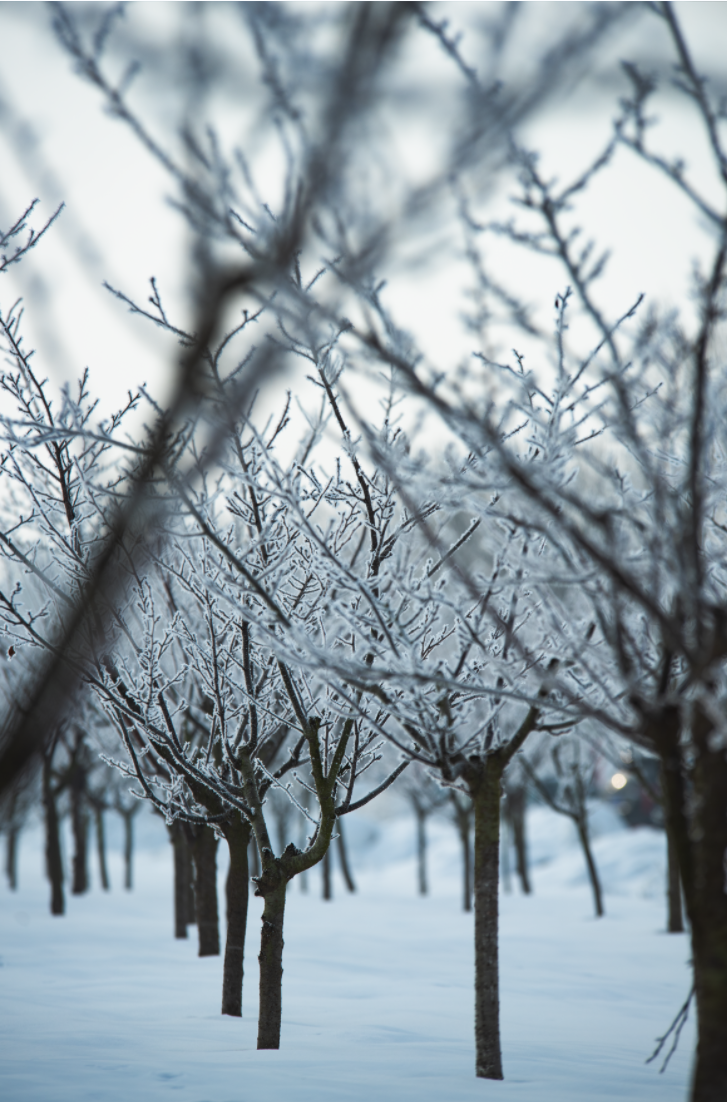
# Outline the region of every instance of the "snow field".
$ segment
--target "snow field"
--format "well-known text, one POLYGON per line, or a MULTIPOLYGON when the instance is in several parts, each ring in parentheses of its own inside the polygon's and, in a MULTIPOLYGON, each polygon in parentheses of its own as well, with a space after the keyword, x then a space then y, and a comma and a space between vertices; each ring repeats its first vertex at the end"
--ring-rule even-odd
MULTIPOLYGON (((121 854, 110 852, 111 892, 68 898, 67 916, 49 916, 39 829, 21 837, 19 891, 0 888, 0 1098, 5 1102, 162 1102, 439 1102, 502 1099, 512 1102, 641 1102, 685 1099, 694 1038, 691 1018, 666 1073, 643 1063, 685 999, 690 984, 688 937, 664 934, 664 837, 653 829, 624 830, 607 807, 594 815, 595 853, 605 886, 606 918, 596 921, 572 824, 539 807, 528 813, 535 895, 501 892, 501 1005, 505 1083, 486 1082, 474 1078, 472 918, 460 910, 460 857, 454 828, 436 820, 429 825, 431 896, 415 896, 414 823, 408 818, 345 821, 358 893, 350 897, 336 875, 334 901, 321 901, 319 870, 310 873, 308 895, 293 882, 287 901, 282 1050, 259 1053, 255 1050, 260 901, 251 899, 242 1021, 220 1016, 221 958, 197 959, 195 928, 186 942, 172 939, 172 863, 162 824, 150 819, 141 827, 133 893, 121 891, 121 854)), ((220 845, 220 904, 226 866, 220 845)))

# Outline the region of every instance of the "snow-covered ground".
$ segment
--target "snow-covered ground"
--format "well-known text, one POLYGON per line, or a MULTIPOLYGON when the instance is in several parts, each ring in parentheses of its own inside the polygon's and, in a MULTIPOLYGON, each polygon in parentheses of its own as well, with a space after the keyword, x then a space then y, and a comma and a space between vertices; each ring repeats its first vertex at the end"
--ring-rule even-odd
POLYGON ((505 1083, 474 1079, 472 918, 460 911, 460 858, 454 829, 443 821, 430 826, 430 897, 416 897, 412 821, 406 818, 346 820, 358 892, 350 897, 337 877, 333 902, 321 901, 319 869, 310 873, 308 895, 292 884, 287 907, 282 1045, 280 1052, 256 1052, 258 901, 252 903, 248 934, 243 1021, 220 1016, 221 959, 197 959, 194 927, 187 942, 172 939, 171 855, 162 824, 148 819, 142 828, 134 892, 122 892, 120 855, 110 854, 112 892, 68 898, 67 916, 49 916, 38 829, 21 837, 19 891, 0 888, 0 1095, 3 1102, 162 1102, 462 1102, 502 1098, 510 1102, 640 1102, 685 1099, 695 1033, 691 1019, 666 1073, 644 1062, 689 992, 688 938, 664 934, 664 835, 649 828, 625 830, 606 807, 595 811, 595 852, 605 886, 606 917, 596 921, 573 825, 538 807, 528 815, 535 894, 501 893, 501 1004, 505 1083))

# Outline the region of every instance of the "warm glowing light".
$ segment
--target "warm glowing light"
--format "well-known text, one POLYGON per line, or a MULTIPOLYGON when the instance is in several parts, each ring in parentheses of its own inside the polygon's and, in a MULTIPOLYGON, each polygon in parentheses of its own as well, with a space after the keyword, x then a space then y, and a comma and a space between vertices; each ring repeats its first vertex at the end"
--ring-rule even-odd
POLYGON ((611 779, 611 784, 614 789, 619 790, 624 788, 628 782, 628 778, 622 773, 618 772, 613 775, 611 779))

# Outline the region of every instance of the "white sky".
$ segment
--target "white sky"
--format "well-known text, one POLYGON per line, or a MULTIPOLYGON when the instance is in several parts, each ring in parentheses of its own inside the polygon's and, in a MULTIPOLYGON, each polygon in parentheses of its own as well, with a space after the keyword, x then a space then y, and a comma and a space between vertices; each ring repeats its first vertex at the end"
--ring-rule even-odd
MULTIPOLYGON (((0 74, 0 101, 6 103, 0 126, 0 225, 6 227, 34 197, 41 199, 36 229, 62 199, 68 204, 61 221, 30 256, 0 279, 0 304, 5 309, 22 293, 28 306, 26 343, 38 348, 39 370, 57 383, 76 378, 85 365, 90 366, 93 389, 109 407, 122 401, 126 391, 145 381, 162 394, 172 346, 148 324, 131 316, 100 287, 104 278, 142 301, 147 296, 149 276, 156 276, 172 307, 184 310, 186 232, 181 218, 164 202, 171 189, 164 176, 123 125, 105 115, 99 94, 75 75, 70 61, 53 40, 47 5, 4 3, 0 7, 3 65, 0 74), (8 135, 20 124, 29 125, 39 142, 22 159, 8 135)), ((686 303, 691 261, 709 247, 706 232, 671 186, 624 151, 618 154, 614 168, 596 182, 578 211, 587 232, 615 251, 601 292, 613 311, 626 307, 640 291, 677 305, 686 303)), ((617 65, 620 57, 664 57, 666 39, 656 20, 641 18, 616 34, 587 82, 527 127, 526 141, 542 151, 542 167, 563 179, 578 172, 607 139, 618 93, 626 89, 617 65)), ((420 335, 433 360, 448 368, 470 347, 458 323, 461 283, 447 259, 423 273, 407 273, 393 282, 391 296, 405 325, 420 335)), ((654 145, 667 153, 682 152, 700 186, 712 191, 712 173, 699 123, 673 98, 662 103, 663 125, 654 131, 654 145)), ((698 62, 709 72, 720 72, 727 36, 727 3, 681 3, 676 5, 698 62)), ((540 307, 539 320, 551 325, 553 296, 566 283, 563 275, 509 249, 491 253, 497 270, 540 307)), ((180 49, 179 16, 184 4, 129 4, 128 22, 145 25, 166 50, 180 49)), ((580 4, 529 4, 519 48, 557 29, 564 12, 573 16, 580 4)), ((432 8, 452 21, 489 17, 499 5, 450 3, 432 8)), ((169 103, 146 101, 157 133, 169 103)), ((410 165, 420 149, 424 165, 427 152, 420 137, 413 138, 407 153, 410 165)), ((224 5, 214 5, 213 28, 228 16, 224 5)), ((519 53, 509 61, 515 75, 519 53)))

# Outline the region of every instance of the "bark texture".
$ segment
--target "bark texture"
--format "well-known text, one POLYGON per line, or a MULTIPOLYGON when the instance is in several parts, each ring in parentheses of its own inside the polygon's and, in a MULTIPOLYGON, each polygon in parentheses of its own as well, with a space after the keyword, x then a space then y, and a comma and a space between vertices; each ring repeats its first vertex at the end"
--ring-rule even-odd
POLYGON ((181 823, 177 819, 168 828, 174 856, 174 936, 178 939, 188 938, 187 924, 189 885, 188 881, 189 873, 189 864, 186 841, 181 823))
POLYGON ((694 762, 685 762, 680 737, 680 717, 677 708, 667 707, 653 720, 651 731, 662 762, 666 824, 676 851, 690 926, 697 1018, 697 1050, 690 1096, 691 1102, 723 1102, 727 1097, 727 1045, 724 1040, 727 1017, 727 894, 724 889, 727 843, 727 756, 720 740, 712 742, 713 727, 707 717, 697 713, 692 722, 694 762))
POLYGON ((182 854, 185 865, 184 879, 185 891, 184 903, 186 915, 186 924, 193 925, 197 922, 195 892, 195 867, 193 857, 191 836, 185 823, 182 828, 183 838, 182 854))
POLYGON ((499 880, 500 814, 501 781, 504 764, 495 754, 481 762, 472 763, 464 775, 474 808, 474 902, 475 934, 475 1011, 476 1073, 478 1077, 499 1080, 503 1078, 499 1022, 499 967, 498 954, 499 920, 498 892, 499 880))
POLYGON ((260 973, 260 994, 257 1049, 278 1049, 280 1045, 280 1034, 282 1010, 282 978, 283 928, 286 892, 286 882, 284 881, 274 890, 266 893, 262 920, 261 945, 259 957, 260 973))
POLYGON ((250 840, 250 827, 237 814, 230 823, 223 824, 222 828, 229 850, 230 862, 226 885, 227 929, 223 971, 222 1003, 221 1014, 242 1017, 242 997, 244 966, 244 951, 248 910, 249 888, 248 848, 250 840))
POLYGON ((681 883, 677 853, 677 849, 673 839, 671 831, 666 829, 667 845, 667 933, 684 933, 681 883))
POLYGON ((693 775, 696 804, 696 835, 700 845, 693 845, 690 917, 698 1024, 698 1040, 692 1098, 693 1102, 716 1102, 727 1099, 727 894, 725 890, 725 857, 727 850, 727 756, 723 747, 710 747, 711 726, 705 721, 697 734, 698 756, 693 775))
POLYGON ((200 957, 220 954, 219 925, 217 890, 217 853, 218 839, 210 826, 194 828, 191 850, 194 862, 194 873, 195 907, 198 932, 198 953, 200 957))

